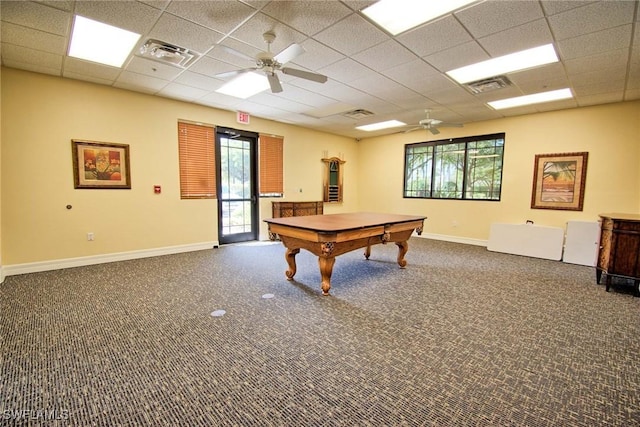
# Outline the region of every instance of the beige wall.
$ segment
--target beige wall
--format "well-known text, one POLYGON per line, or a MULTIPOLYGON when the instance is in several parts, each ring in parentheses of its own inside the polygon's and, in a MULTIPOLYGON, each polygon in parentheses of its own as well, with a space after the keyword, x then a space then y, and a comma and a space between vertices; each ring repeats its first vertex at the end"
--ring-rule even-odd
MULTIPOLYGON (((428 215, 425 234, 455 240, 486 242, 491 222, 521 223, 531 219, 537 224, 564 227, 567 220, 597 220, 598 212, 640 212, 640 102, 620 103, 468 124, 462 129, 444 129, 437 139, 502 132, 506 133, 502 199, 498 202, 402 199, 404 144, 437 138, 418 132, 355 141, 351 139, 252 117, 251 126, 241 126, 235 122, 235 113, 87 83, 10 69, 2 69, 0 157, 0 252, 4 268, 60 260, 212 243, 217 241, 217 207, 213 200, 180 200, 179 194, 176 120, 182 119, 285 136, 285 200, 320 200, 322 195, 323 154, 342 155, 347 162, 344 169, 345 203, 325 205, 326 214, 362 210, 428 215), (530 209, 534 155, 538 154, 589 151, 584 208, 582 212, 530 209), (132 190, 74 190, 70 139, 81 139, 129 144, 131 149, 132 190), (162 185, 162 195, 152 194, 155 184, 162 185), (86 241, 86 232, 95 232, 95 242, 86 241)), ((272 199, 260 199, 260 218, 270 217, 272 199)), ((266 226, 261 221, 261 238, 266 239, 266 226)))
POLYGON ((529 115, 469 124, 461 128, 442 129, 442 133, 436 137, 420 131, 364 140, 359 143, 359 206, 374 210, 392 210, 398 213, 423 214, 429 217, 424 227, 427 233, 487 241, 491 222, 523 223, 529 219, 540 225, 565 227, 568 220, 596 221, 601 212, 640 212, 640 170, 637 165, 640 158, 640 102, 636 101, 529 115), (500 202, 432 200, 402 199, 403 165, 403 150, 406 143, 500 132, 506 132, 502 194, 500 202), (535 154, 589 151, 584 207, 583 212, 540 209, 530 209, 535 154), (374 179, 381 174, 385 179, 374 179))
MULTIPOLYGON (((348 200, 343 204, 328 206, 327 212, 352 211, 357 209, 357 146, 355 140, 252 117, 250 126, 237 125, 234 113, 93 84, 9 69, 2 69, 2 187, 2 253, 4 266, 154 249, 217 242, 217 208, 215 200, 180 200, 176 122, 181 119, 284 136, 285 200, 322 200, 322 154, 327 150, 332 156, 343 152, 348 164, 345 176, 348 200), (100 190, 74 189, 72 168, 71 139, 130 144, 132 190, 100 190), (155 184, 162 186, 162 195, 153 194, 155 184), (89 242, 86 237, 88 232, 95 232, 95 241, 89 242)), ((270 216, 270 198, 260 201, 261 217, 270 216)), ((266 238, 266 227, 261 222, 261 235, 266 238)))

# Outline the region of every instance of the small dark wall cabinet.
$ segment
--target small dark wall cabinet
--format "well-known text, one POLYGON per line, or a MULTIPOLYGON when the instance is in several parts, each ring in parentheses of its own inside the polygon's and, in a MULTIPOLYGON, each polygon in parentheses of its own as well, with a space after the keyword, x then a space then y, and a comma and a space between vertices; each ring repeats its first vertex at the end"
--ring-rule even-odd
POLYGON ((272 218, 315 215, 323 214, 323 201, 314 201, 306 202, 272 202, 272 218))
POLYGON ((601 227, 599 252, 596 273, 597 284, 601 281, 602 273, 606 273, 606 292, 610 289, 612 277, 618 277, 634 281, 636 296, 640 296, 640 214, 626 214, 612 213, 610 214, 599 214, 601 227))

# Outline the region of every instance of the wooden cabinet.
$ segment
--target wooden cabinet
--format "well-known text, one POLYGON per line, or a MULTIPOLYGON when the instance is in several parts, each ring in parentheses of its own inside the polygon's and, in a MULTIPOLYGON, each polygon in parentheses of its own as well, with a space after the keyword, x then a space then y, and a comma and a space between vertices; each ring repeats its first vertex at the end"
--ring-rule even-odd
POLYGON ((272 202, 272 218, 315 215, 323 214, 323 201, 314 201, 306 202, 272 202))
POLYGON ((601 219, 600 244, 596 272, 597 283, 600 283, 602 273, 606 273, 606 290, 609 291, 612 276, 633 280, 636 294, 640 296, 640 214, 625 214, 613 213, 599 215, 601 219))

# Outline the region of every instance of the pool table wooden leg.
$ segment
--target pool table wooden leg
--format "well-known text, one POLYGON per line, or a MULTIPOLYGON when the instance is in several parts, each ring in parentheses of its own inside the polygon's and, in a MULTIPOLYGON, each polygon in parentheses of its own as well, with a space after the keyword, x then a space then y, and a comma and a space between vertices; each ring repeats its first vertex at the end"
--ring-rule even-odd
POLYGON ((331 286, 330 282, 332 271, 335 261, 335 257, 324 257, 320 256, 318 259, 322 280, 322 292, 324 296, 328 296, 331 286))
POLYGON ((287 250, 285 254, 285 258, 288 264, 289 268, 285 273, 288 280, 292 280, 297 270, 296 264, 295 257, 300 251, 300 249, 291 249, 287 248, 287 250))
POLYGON ((404 257, 408 250, 408 244, 407 240, 402 242, 396 242, 395 244, 398 246, 399 250, 398 254, 397 261, 400 267, 403 268, 407 265, 407 261, 404 258, 404 257))

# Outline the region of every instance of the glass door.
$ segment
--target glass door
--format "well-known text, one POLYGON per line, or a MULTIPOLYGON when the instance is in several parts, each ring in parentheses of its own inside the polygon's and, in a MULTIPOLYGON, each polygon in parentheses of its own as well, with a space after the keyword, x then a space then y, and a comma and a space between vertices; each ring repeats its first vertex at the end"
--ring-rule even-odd
POLYGON ((224 128, 216 128, 216 147, 218 163, 217 168, 218 180, 218 208, 219 240, 221 244, 257 240, 258 236, 257 195, 257 161, 256 150, 258 135, 254 133, 224 128))

